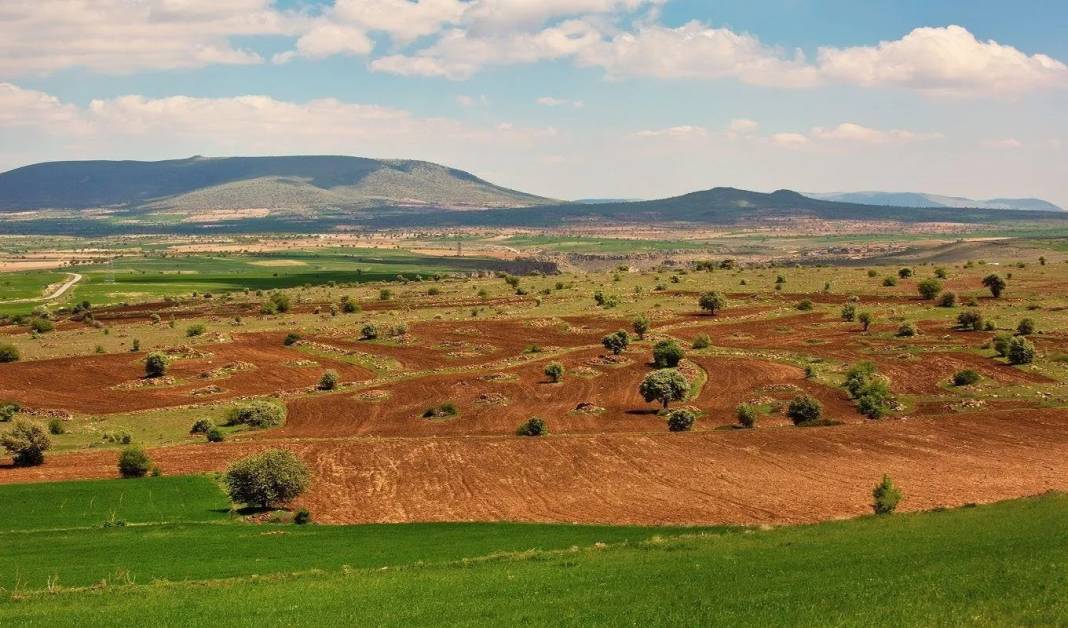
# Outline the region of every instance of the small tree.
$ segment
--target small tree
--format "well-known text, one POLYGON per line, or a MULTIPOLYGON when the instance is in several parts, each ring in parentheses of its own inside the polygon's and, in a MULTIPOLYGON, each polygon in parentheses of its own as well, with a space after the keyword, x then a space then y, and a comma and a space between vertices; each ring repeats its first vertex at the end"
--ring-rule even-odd
POLYGON ((872 507, 875 515, 884 515, 893 513, 902 497, 900 491, 896 488, 888 475, 884 475, 881 482, 875 487, 872 493, 873 499, 872 507))
POLYGON ((323 373, 317 385, 318 390, 327 391, 336 389, 339 382, 339 376, 337 372, 333 370, 325 370, 323 373))
POLYGON ((898 272, 898 277, 902 279, 907 279, 913 276, 913 272, 911 268, 901 268, 898 272))
POLYGON ((953 377, 953 384, 956 386, 963 386, 972 385, 979 382, 981 378, 980 374, 973 370, 968 369, 957 372, 953 377))
POLYGON ((195 337, 205 334, 206 329, 205 325, 197 323, 199 324, 194 324, 187 327, 186 332, 186 337, 195 337))
POLYGON ((801 395, 793 399, 789 405, 787 411, 787 415, 795 425, 803 425, 815 423, 822 418, 822 404, 816 399, 808 395, 801 395))
POLYGON ((44 463, 44 452, 50 448, 51 442, 45 428, 38 424, 25 420, 19 419, 14 422, 11 429, 0 437, 0 445, 10 453, 16 466, 36 466, 44 463))
POLYGON ((362 327, 361 332, 361 337, 366 340, 372 340, 377 338, 379 333, 376 326, 372 324, 368 323, 362 327))
POLYGON ((723 309, 727 306, 727 301, 725 297, 718 292, 714 291, 702 293, 699 299, 698 303, 701 309, 707 311, 715 316, 718 310, 723 309))
POLYGON ((149 471, 152 465, 149 457, 143 448, 139 446, 134 445, 124 448, 120 453, 118 459, 118 469, 122 478, 137 478, 144 477, 149 471))
POLYGON ((165 375, 169 364, 169 360, 165 354, 158 352, 153 352, 146 357, 145 364, 145 373, 148 378, 159 377, 165 375))
POLYGON ((247 425, 254 428, 264 428, 278 426, 284 422, 286 415, 286 408, 281 405, 264 400, 253 400, 235 406, 230 410, 227 417, 229 425, 247 425))
POLYGON ((864 332, 868 331, 870 326, 874 321, 874 315, 870 312, 865 311, 858 314, 857 319, 860 323, 864 332))
POLYGON ((190 434, 207 434, 212 429, 216 427, 214 422, 209 418, 200 418, 195 421, 190 430, 190 434))
POLYGON ((635 318, 632 324, 632 327, 639 340, 643 340, 650 327, 650 320, 644 315, 640 315, 635 318))
POLYGON ((948 276, 946 269, 941 267, 939 267, 934 270, 934 274, 937 279, 945 280, 948 276))
POLYGON ((545 366, 544 373, 546 377, 548 377, 551 382, 556 383, 562 380, 565 370, 562 364, 558 362, 552 362, 545 366))
POLYGON ((1016 365, 1031 364, 1034 360, 1036 351, 1034 345, 1026 338, 1021 336, 1010 339, 1006 358, 1007 357, 1010 364, 1016 365))
POLYGON ((696 350, 703 349, 707 348, 711 346, 711 340, 708 334, 703 334, 703 333, 695 336, 694 340, 692 342, 691 347, 696 350))
POLYGON ((758 413, 757 408, 750 404, 741 404, 737 407, 736 414, 737 418, 740 425, 745 428, 751 428, 755 427, 758 419, 758 413))
POLYGON ((1017 333, 1023 336, 1032 335, 1035 331, 1035 323, 1033 319, 1029 318, 1024 318, 1019 323, 1017 327, 1017 333))
POLYGON ((527 436, 534 437, 546 435, 548 433, 547 426, 544 420, 539 417, 531 417, 520 425, 515 433, 519 436, 527 436))
POLYGON ((1000 298, 1006 286, 1006 282, 998 274, 990 274, 982 280, 983 285, 989 289, 993 297, 1000 298))
POLYGON ((934 299, 942 290, 942 284, 938 280, 931 278, 922 281, 917 284, 917 290, 923 299, 928 300, 934 299))
POLYGON ((670 368, 676 368, 684 356, 684 350, 673 340, 663 340, 654 344, 653 353, 653 361, 657 369, 670 368))
POLYGON ((939 306, 947 308, 951 308, 955 307, 957 301, 957 297, 955 293, 950 291, 945 291, 947 292, 943 292, 939 301, 939 306))
POLYGON ((309 486, 311 477, 307 467, 296 455, 287 450, 273 449, 241 459, 230 465, 225 475, 225 481, 231 500, 237 503, 243 503, 253 507, 267 508, 290 502, 305 491, 309 486))
POLYGON ((980 331, 983 327, 983 317, 979 312, 973 311, 966 311, 960 313, 957 318, 958 326, 961 329, 967 331, 980 331))
POLYGON ((614 354, 618 355, 625 351, 629 343, 629 336, 627 332, 623 330, 619 330, 602 338, 602 345, 614 354))
POLYGON ((667 409, 671 401, 681 401, 687 397, 690 387, 689 383, 683 375, 676 369, 670 368, 652 372, 644 378, 639 387, 639 391, 645 401, 650 402, 656 401, 662 404, 663 409, 667 409))
POLYGON ((853 322, 856 318, 857 313, 855 304, 850 303, 846 303, 842 308, 840 316, 843 321, 848 322, 853 322))
POLYGON ((18 361, 21 356, 19 350, 13 345, 9 343, 0 343, 0 363, 9 363, 18 361))
POLYGON ((676 432, 691 431, 696 418, 693 412, 685 409, 677 409, 670 412, 667 416, 667 424, 669 431, 676 432))

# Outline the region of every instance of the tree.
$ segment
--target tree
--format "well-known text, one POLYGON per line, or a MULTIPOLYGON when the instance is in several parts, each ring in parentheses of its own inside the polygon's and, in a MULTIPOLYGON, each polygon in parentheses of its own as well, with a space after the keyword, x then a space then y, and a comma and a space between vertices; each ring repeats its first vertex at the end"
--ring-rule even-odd
POLYGON ((675 368, 684 356, 684 350, 673 340, 663 340, 654 344, 653 351, 653 361, 657 369, 670 368, 675 368))
POLYGON ((1026 338, 1022 336, 1018 336, 1011 339, 1008 346, 1007 357, 1010 364, 1016 365, 1029 364, 1034 361, 1036 351, 1034 345, 1026 338))
POLYGON ((922 298, 926 300, 933 300, 943 289, 942 283, 935 279, 930 278, 922 281, 917 284, 917 289, 922 298))
POLYGON ((227 415, 228 425, 248 425, 254 428, 266 428, 280 425, 284 422, 286 415, 286 410, 284 406, 264 400, 254 400, 234 406, 227 415))
POLYGON ((994 298, 1000 298, 1006 286, 1006 282, 998 274, 990 274, 982 280, 983 285, 989 289, 994 298))
POLYGON ((546 435, 548 433, 547 426, 544 420, 539 417, 531 417, 520 425, 515 433, 519 436, 527 436, 534 437, 546 435))
POLYGON ((801 395, 793 399, 790 403, 787 409, 787 415, 795 425, 805 425, 814 423, 822 418, 822 404, 816 399, 808 395, 801 395))
POLYGON ((151 460, 143 448, 135 445, 127 447, 120 452, 118 460, 118 469, 122 478, 135 478, 144 477, 149 471, 151 467, 151 460))
POLYGON ((872 506, 873 510, 876 515, 882 515, 891 514, 896 508, 902 497, 900 491, 896 488, 888 475, 884 475, 881 482, 875 487, 872 493, 873 497, 873 502, 872 506))
POLYGON ((957 297, 955 293, 950 291, 947 291, 942 293, 939 303, 940 307, 952 308, 956 306, 957 297))
POLYGON ((560 381, 563 377, 565 370, 562 364, 558 362, 552 362, 545 366, 544 373, 546 377, 548 377, 551 382, 556 383, 560 381))
POLYGON ((307 467, 297 456, 288 450, 272 449, 239 460, 230 465, 225 474, 225 481, 231 500, 237 503, 243 503, 253 507, 267 508, 290 502, 305 491, 309 486, 311 477, 307 467))
POLYGON ((846 303, 842 308, 840 316, 842 320, 847 322, 851 322, 855 320, 857 314, 855 305, 851 303, 846 303))
POLYGON ((913 276, 913 272, 911 268, 901 268, 898 272, 898 277, 902 279, 907 279, 913 276))
POLYGON ((676 409, 668 414, 667 419, 667 423, 669 431, 674 432, 691 431, 696 418, 693 412, 685 409, 676 409))
POLYGON ((632 324, 633 329, 639 340, 643 340, 650 327, 650 320, 644 315, 640 315, 635 318, 632 324))
POLYGON ((858 315, 857 320, 861 323, 863 331, 867 332, 870 326, 874 321, 874 315, 869 312, 862 312, 858 315))
POLYGON ((958 327, 963 330, 980 331, 983 327, 983 317, 979 312, 973 311, 965 311, 967 312, 962 312, 957 316, 958 327))
POLYGON ((752 428, 756 426, 758 415, 757 408, 750 404, 742 404, 737 407, 736 414, 739 424, 745 428, 752 428))
POLYGON ((662 404, 663 409, 667 409, 671 401, 680 401, 685 399, 689 392, 690 386, 688 380, 677 370, 672 368, 659 370, 651 373, 644 378, 639 387, 639 391, 645 401, 650 402, 656 401, 662 404))
POLYGON ((285 313, 289 311, 291 305, 289 297, 283 293, 277 292, 271 295, 270 300, 273 303, 275 311, 279 313, 285 313))
POLYGON ((146 357, 145 364, 145 373, 148 378, 159 377, 165 375, 169 364, 169 360, 165 354, 157 352, 153 352, 146 357))
POLYGON ((39 424, 20 419, 15 421, 11 429, 0 437, 0 445, 12 455, 15 466, 36 466, 44 463, 44 452, 50 448, 51 442, 46 430, 39 424))
POLYGON ((318 390, 328 391, 336 389, 339 381, 339 374, 333 370, 325 370, 323 373, 317 385, 318 390))
POLYGON ((727 302, 726 298, 716 291, 710 291, 702 294, 699 298, 698 303, 701 309, 709 312, 713 315, 716 315, 717 310, 723 309, 727 306, 727 302))
POLYGON ((18 361, 21 356, 19 350, 13 345, 9 343, 0 343, 0 363, 9 363, 18 361))
POLYGON ((629 336, 625 330, 620 330, 602 338, 602 343, 604 347, 615 355, 619 355, 626 349, 629 344, 629 336))

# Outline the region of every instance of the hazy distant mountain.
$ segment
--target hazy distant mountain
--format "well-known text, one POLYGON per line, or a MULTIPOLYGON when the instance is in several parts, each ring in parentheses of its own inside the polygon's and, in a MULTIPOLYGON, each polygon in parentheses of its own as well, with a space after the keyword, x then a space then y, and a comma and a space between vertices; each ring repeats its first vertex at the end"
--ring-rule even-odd
POLYGON ((871 191, 844 193, 809 193, 805 195, 815 199, 871 205, 901 207, 918 207, 969 208, 1003 210, 1052 211, 1065 211, 1060 207, 1047 201, 1035 198, 1001 198, 982 200, 922 193, 904 192, 900 193, 871 191))
POLYGON ((577 199, 571 202, 582 204, 588 204, 592 205, 614 203, 638 202, 642 199, 626 198, 585 198, 583 199, 577 199))
POLYGON ((156 209, 242 209, 257 208, 307 210, 311 209, 383 206, 424 206, 466 208, 517 207, 558 202, 495 185, 469 173, 429 162, 408 160, 384 160, 343 156, 260 157, 194 158, 162 161, 76 161, 39 163, 0 174, 0 211, 52 208, 77 209, 108 207, 156 209))

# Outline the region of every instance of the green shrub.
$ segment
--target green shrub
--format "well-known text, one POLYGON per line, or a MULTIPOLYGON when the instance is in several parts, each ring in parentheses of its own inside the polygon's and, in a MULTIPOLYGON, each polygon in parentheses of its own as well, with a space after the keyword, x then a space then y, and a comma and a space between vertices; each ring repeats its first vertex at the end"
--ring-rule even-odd
POLYGON ((301 508, 296 513, 293 520, 294 524, 299 525, 305 525, 311 522, 311 516, 310 511, 306 508, 301 508))
POLYGON ((922 298, 926 300, 933 300, 942 290, 942 284, 938 280, 931 278, 922 281, 917 284, 917 290, 922 298))
POLYGON ((914 273, 911 268, 901 268, 898 272, 898 277, 902 279, 906 279, 912 277, 914 273))
POLYGON ((517 428, 516 433, 519 436, 527 436, 534 437, 546 435, 548 433, 547 426, 544 420, 539 417, 531 417, 525 421, 517 428))
POLYGON ((423 418, 439 418, 455 416, 459 414, 458 407, 452 402, 446 402, 434 407, 428 408, 423 414, 423 418))
POLYGON ((627 332, 623 330, 618 331, 607 335, 602 338, 602 345, 614 354, 618 355, 625 351, 629 343, 629 336, 627 332))
POLYGON ((807 395, 801 395, 793 399, 790 403, 787 409, 787 416, 796 425, 802 425, 813 424, 821 419, 823 410, 822 405, 818 400, 811 396, 807 395))
POLYGON ((145 360, 145 372, 146 376, 151 378, 165 375, 169 365, 169 359, 165 354, 158 352, 153 352, 148 355, 145 360))
POLYGON ((58 418, 54 418, 49 421, 48 430, 51 435, 61 435, 66 433, 64 422, 58 418))
POLYGON ((216 427, 214 422, 209 418, 200 418, 194 422, 190 430, 190 434, 206 434, 211 430, 216 427))
POLYGON ((692 348, 696 350, 703 349, 707 348, 711 346, 711 342, 710 337, 706 334, 697 334, 694 339, 692 343, 692 348))
POLYGON ((346 295, 341 298, 340 307, 341 311, 345 313, 354 313, 360 311, 361 308, 350 296, 346 295))
POLYGON ((293 345, 302 339, 301 335, 294 332, 290 332, 292 333, 288 333, 283 341, 284 346, 291 346, 293 345))
POLYGON ((752 428, 756 426, 759 415, 757 408, 750 404, 742 404, 737 407, 736 416, 740 425, 746 428, 752 428))
POLYGON ((872 493, 873 497, 872 509, 876 515, 884 515, 893 513, 902 497, 901 493, 894 485, 888 475, 884 475, 882 481, 874 489, 872 493))
POLYGON ((1010 340, 1006 357, 1007 357, 1010 364, 1017 365, 1029 364, 1033 362, 1035 357, 1036 351, 1034 346, 1029 340, 1022 336, 1018 336, 1010 340))
POLYGON ((942 293, 939 302, 939 306, 947 308, 952 308, 956 306, 957 301, 957 297, 955 293, 948 291, 942 293))
POLYGON ((990 274, 982 280, 983 285, 989 289, 993 297, 999 298, 1003 292, 1006 286, 1006 282, 996 274, 990 274))
POLYGON ((874 321, 874 315, 869 312, 862 312, 858 314, 857 319, 861 324, 863 331, 867 332, 874 321))
POLYGON ((205 333, 206 329, 205 325, 197 323, 199 324, 194 324, 187 327, 186 332, 186 337, 194 337, 202 335, 205 333))
POLYGON ((223 442, 225 439, 223 432, 217 427, 211 427, 205 434, 207 441, 213 443, 223 442))
POLYGON ((562 364, 558 362, 551 362, 544 368, 544 374, 548 377, 550 381, 555 383, 561 381, 564 375, 565 370, 562 364))
POLYGON ((276 312, 281 313, 289 312, 291 306, 289 297, 283 293, 277 292, 271 295, 270 300, 273 305, 276 312))
POLYGON ((983 327, 983 317, 979 312, 973 311, 966 311, 960 313, 957 318, 958 326, 961 329, 967 331, 980 331, 983 327))
POLYGON ((956 386, 963 386, 972 385, 979 382, 982 378, 978 372, 968 369, 970 370, 963 370, 956 373, 953 377, 953 384, 956 386))
POLYGON ((686 399, 690 389, 689 381, 675 368, 665 368, 648 374, 639 385, 639 391, 646 402, 658 401, 665 410, 671 401, 680 401, 686 399))
POLYGON ((673 340, 663 340, 656 343, 653 348, 653 362, 657 369, 676 368, 684 356, 684 350, 673 340))
POLYGON ((814 305, 812 301, 808 299, 804 299, 796 305, 796 309, 800 311, 811 311, 814 309, 814 305))
POLYGON ((667 424, 669 431, 676 432, 691 431, 696 418, 693 412, 685 409, 675 409, 667 415, 667 424))
POLYGON ((286 417, 286 410, 284 406, 265 400, 254 400, 234 406, 227 414, 228 425, 247 425, 256 429, 278 426, 282 424, 286 417))
POLYGON ((0 422, 7 422, 13 419, 15 415, 21 410, 21 406, 14 402, 0 401, 0 422))
POLYGON ((10 453, 16 466, 36 466, 44 463, 44 452, 50 448, 51 442, 46 430, 38 424, 25 420, 15 420, 10 430, 0 437, 0 445, 10 453))
POLYGON ((897 285, 897 279, 893 277, 888 276, 883 279, 882 285, 885 287, 893 287, 897 285))
POLYGON ((392 291, 388 289, 381 289, 379 292, 379 301, 388 301, 392 299, 393 295, 392 291))
POLYGON ((644 338, 650 327, 650 320, 644 315, 640 315, 635 318, 632 324, 633 330, 640 340, 644 338))
POLYGON ((1032 335, 1035 331, 1035 323, 1033 319, 1029 318, 1024 318, 1019 323, 1017 327, 1017 333, 1023 336, 1032 335))
POLYGON ((290 502, 304 492, 310 484, 311 476, 305 464, 291 451, 280 449, 273 449, 241 459, 230 465, 225 474, 225 483, 231 500, 236 503, 243 503, 253 507, 267 508, 290 502))
POLYGON ((727 307, 727 301, 725 297, 718 292, 713 291, 703 293, 699 298, 698 303, 701 309, 709 312, 710 314, 715 315, 717 311, 727 307))
POLYGON ((45 318, 36 317, 31 320, 30 325, 31 330, 37 333, 44 333, 53 331, 55 327, 52 321, 45 318))
POLYGON ((135 478, 144 477, 149 471, 152 465, 150 459, 144 449, 139 446, 130 446, 122 450, 119 455, 118 462, 118 467, 120 474, 123 478, 135 478))
POLYGON ((916 327, 913 323, 909 322, 904 322, 899 328, 896 333, 897 337, 911 337, 916 336, 918 332, 916 327))
POLYGON ((333 370, 326 370, 322 375, 317 385, 317 389, 325 391, 333 390, 337 388, 339 380, 339 376, 337 372, 333 370))
POLYGON ((361 337, 366 340, 372 340, 377 338, 379 333, 377 327, 370 323, 363 326, 361 330, 361 337))
POLYGON ((13 345, 9 343, 0 343, 0 363, 10 363, 18 361, 21 357, 19 350, 13 345))
POLYGON ((855 305, 851 303, 847 303, 842 309, 840 315, 842 320, 847 322, 851 322, 855 320, 857 311, 855 305))

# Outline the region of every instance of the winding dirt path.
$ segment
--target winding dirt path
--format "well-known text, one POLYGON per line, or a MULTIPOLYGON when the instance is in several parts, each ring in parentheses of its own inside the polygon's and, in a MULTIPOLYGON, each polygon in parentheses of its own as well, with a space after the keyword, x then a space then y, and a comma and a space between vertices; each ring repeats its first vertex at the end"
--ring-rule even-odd
POLYGON ((53 300, 61 296, 83 279, 83 275, 76 273, 64 273, 70 276, 68 280, 50 292, 40 297, 36 297, 8 300, 0 301, 0 303, 6 304, 36 302, 53 300))

